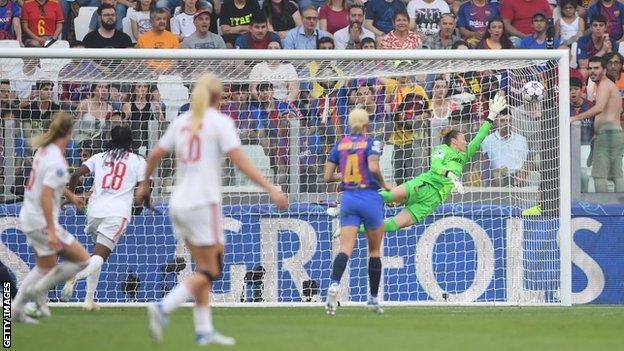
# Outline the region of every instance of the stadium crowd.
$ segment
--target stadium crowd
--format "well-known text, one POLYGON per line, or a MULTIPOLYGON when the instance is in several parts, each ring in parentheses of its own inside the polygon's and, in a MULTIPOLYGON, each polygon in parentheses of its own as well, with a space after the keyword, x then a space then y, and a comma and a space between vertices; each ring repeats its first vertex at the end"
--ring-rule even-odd
MULTIPOLYGON (((592 57, 605 57, 608 74, 624 95, 623 56, 618 52, 624 37, 624 4, 617 0, 496 0, 327 0, 266 0, 262 3, 255 0, 100 0, 0 0, 0 40, 14 40, 19 46, 47 47, 57 40, 68 41, 72 48, 240 49, 317 50, 434 49, 465 50, 476 49, 570 49, 573 63, 570 75, 571 112, 574 116, 591 108, 596 89, 588 68, 592 57), (74 21, 82 7, 96 7, 86 29, 74 27, 88 21, 74 21)), ((473 186, 524 186, 539 183, 540 155, 540 118, 543 102, 526 102, 518 94, 524 82, 538 80, 552 93, 557 78, 539 71, 512 85, 504 73, 490 70, 442 75, 415 75, 369 79, 339 79, 346 74, 332 62, 312 62, 300 67, 287 62, 261 62, 250 68, 247 82, 229 83, 220 108, 236 120, 244 144, 261 146, 270 163, 277 184, 289 185, 289 132, 292 119, 301 122, 299 160, 302 191, 320 191, 318 177, 330 147, 347 131, 345 118, 354 107, 363 107, 370 113, 370 133, 393 148, 393 179, 398 184, 428 169, 429 150, 440 143, 440 134, 450 126, 471 134, 488 114, 488 100, 499 91, 517 97, 498 122, 497 131, 484 140, 481 158, 471 164, 464 181, 473 186), (335 77, 304 82, 299 77, 335 77)), ((0 118, 20 121, 20 133, 17 144, 18 186, 29 172, 29 137, 45 129, 54 110, 72 111, 78 123, 70 157, 75 166, 104 146, 100 142, 115 124, 130 123, 135 134, 135 148, 145 155, 149 147, 149 121, 159 121, 164 126, 169 118, 156 84, 111 84, 93 79, 116 64, 87 60, 66 63, 58 77, 81 76, 95 83, 66 82, 43 79, 44 67, 39 59, 24 59, 22 64, 0 81, 0 118)), ((623 138, 620 132, 607 150, 592 150, 594 155, 604 152, 613 160, 608 178, 615 181, 615 190, 621 193, 623 138)), ((581 145, 591 145, 594 129, 591 118, 582 121, 581 145)), ((150 70, 168 74, 169 62, 149 61, 150 70)), ((394 68, 398 70, 409 61, 397 61, 394 68)), ((187 104, 180 107, 180 113, 189 108, 187 104)), ((16 195, 24 191, 15 186, 16 195)))

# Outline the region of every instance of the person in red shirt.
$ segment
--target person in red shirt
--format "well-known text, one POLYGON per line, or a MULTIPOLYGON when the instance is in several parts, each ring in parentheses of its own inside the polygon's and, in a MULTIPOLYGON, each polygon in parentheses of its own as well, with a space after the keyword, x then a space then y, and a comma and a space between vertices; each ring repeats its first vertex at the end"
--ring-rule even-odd
POLYGON ((504 23, 507 32, 510 36, 517 37, 521 39, 533 33, 532 22, 532 16, 537 12, 543 12, 547 18, 552 18, 552 10, 547 0, 502 0, 500 3, 500 13, 504 23))
POLYGON ((27 0, 22 7, 22 18, 21 16, 22 28, 26 39, 24 42, 26 46, 35 47, 41 47, 45 46, 46 41, 50 39, 59 39, 62 30, 64 19, 60 4, 57 0, 27 0))

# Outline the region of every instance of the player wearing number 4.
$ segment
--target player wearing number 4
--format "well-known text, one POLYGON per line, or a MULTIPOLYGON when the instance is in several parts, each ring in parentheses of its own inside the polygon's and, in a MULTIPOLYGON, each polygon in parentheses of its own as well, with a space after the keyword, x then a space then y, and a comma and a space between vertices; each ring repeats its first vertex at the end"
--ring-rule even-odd
MULTIPOLYGON (((479 148, 484 139, 488 134, 493 123, 498 116, 507 106, 505 98, 497 94, 490 102, 489 116, 480 128, 476 136, 471 142, 467 143, 464 134, 456 130, 451 130, 443 137, 443 143, 434 149, 432 153, 430 170, 411 180, 388 191, 379 191, 384 203, 400 203, 405 204, 405 208, 394 217, 384 221, 384 232, 394 232, 421 222, 437 208, 446 199, 453 188, 460 194, 464 193, 461 177, 464 166, 472 157, 479 148)), ((359 232, 363 232, 365 227, 361 226, 359 232)), ((342 235, 336 231, 333 236, 342 235)))
POLYGON ((379 165, 379 159, 381 152, 381 143, 367 136, 366 131, 369 119, 368 113, 362 109, 355 109, 349 114, 348 123, 351 130, 351 135, 344 137, 332 148, 325 167, 324 180, 327 182, 340 181, 341 197, 340 223, 341 228, 340 251, 333 261, 331 280, 326 303, 326 310, 329 315, 335 315, 338 303, 337 299, 340 281, 354 247, 360 225, 366 228, 369 258, 368 272, 369 276, 370 294, 367 305, 371 309, 378 313, 383 313, 377 297, 381 272, 381 244, 383 237, 383 203, 377 192, 380 188, 386 187, 379 165), (337 166, 340 173, 335 173, 337 166))
MULTIPOLYGON (((280 211, 287 208, 288 198, 266 180, 242 151, 240 141, 232 119, 218 111, 223 89, 220 81, 216 76, 208 74, 198 78, 191 96, 190 111, 180 116, 170 125, 158 144, 148 156, 146 174, 146 180, 167 153, 176 152, 176 175, 175 186, 171 196, 169 208, 174 230, 179 239, 184 241, 195 262, 195 273, 176 286, 160 302, 148 305, 149 328, 152 336, 159 343, 163 337, 163 330, 167 323, 168 316, 191 297, 196 298, 193 313, 196 335, 196 343, 200 345, 216 344, 230 346, 236 342, 233 338, 222 335, 214 329, 209 303, 212 282, 220 277, 222 271, 225 238, 223 232, 221 213, 221 193, 222 155, 227 154, 233 164, 252 180, 268 191, 270 198, 280 211)), ((148 197, 149 191, 145 182, 138 190, 138 199, 148 197)))
MULTIPOLYGON (((133 141, 131 128, 124 126, 116 126, 111 131, 111 139, 108 146, 108 150, 94 155, 82 164, 80 168, 73 173, 69 183, 69 189, 73 192, 81 177, 90 173, 94 173, 94 189, 88 205, 86 232, 91 235, 95 243, 94 251, 86 268, 77 274, 75 278, 67 281, 61 293, 61 301, 67 301, 71 298, 76 282, 87 277, 86 294, 83 309, 91 311, 100 309, 95 303, 95 294, 102 266, 109 256, 131 220, 135 189, 143 181, 146 165, 145 159, 131 151, 133 141)), ((134 205, 141 206, 140 202, 134 205)))

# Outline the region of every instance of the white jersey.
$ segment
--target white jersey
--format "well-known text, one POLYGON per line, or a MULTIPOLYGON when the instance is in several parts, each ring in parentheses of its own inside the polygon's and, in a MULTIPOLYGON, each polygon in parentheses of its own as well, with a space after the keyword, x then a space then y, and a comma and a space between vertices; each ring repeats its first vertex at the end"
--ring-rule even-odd
POLYGON ((200 129, 193 136, 190 134, 191 116, 190 112, 184 113, 171 124, 159 142, 159 146, 169 152, 175 151, 176 157, 176 179, 170 202, 171 208, 180 209, 186 209, 195 208, 209 204, 221 202, 221 173, 222 156, 228 152, 240 146, 240 142, 233 121, 227 116, 214 109, 210 108, 205 111, 200 129))
POLYGON ((89 201, 87 213, 89 217, 97 218, 122 217, 129 220, 131 217, 134 193, 137 183, 143 181, 145 176, 146 162, 142 157, 132 153, 126 153, 120 158, 113 160, 109 152, 102 152, 91 157, 83 163, 94 175, 93 192, 89 201))
POLYGON ((25 191, 24 202, 19 215, 22 231, 27 232, 46 228, 46 223, 40 199, 44 185, 54 190, 52 208, 55 225, 58 226, 58 219, 61 203, 61 197, 64 191, 65 186, 69 179, 68 169, 68 165, 63 152, 58 146, 54 144, 49 145, 38 149, 35 154, 31 171, 25 191))

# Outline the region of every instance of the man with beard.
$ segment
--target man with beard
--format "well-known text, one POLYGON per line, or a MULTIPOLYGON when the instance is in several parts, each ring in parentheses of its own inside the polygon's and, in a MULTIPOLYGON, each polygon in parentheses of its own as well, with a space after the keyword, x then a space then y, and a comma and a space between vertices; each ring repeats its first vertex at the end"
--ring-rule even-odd
POLYGON ((375 38, 375 34, 369 30, 363 27, 364 18, 365 18, 363 5, 353 4, 348 8, 349 18, 349 26, 341 29, 335 32, 334 35, 335 48, 340 50, 347 49, 361 49, 361 41, 365 38, 375 38))
POLYGON ((615 192, 624 192, 624 177, 622 165, 622 159, 624 155, 624 133, 620 124, 620 116, 622 111, 621 96, 619 91, 613 82, 606 74, 607 62, 601 57, 592 57, 589 61, 589 77, 597 86, 595 105, 588 110, 571 118, 571 122, 580 121, 589 118, 594 118, 594 138, 592 142, 592 171, 596 192, 607 192, 607 180, 612 179, 615 184, 615 192))
POLYGON ((85 48, 128 48, 133 46, 131 39, 128 35, 116 29, 116 8, 109 4, 101 4, 98 9, 97 12, 100 18, 100 22, 101 24, 98 29, 89 33, 84 37, 83 42, 85 48))

